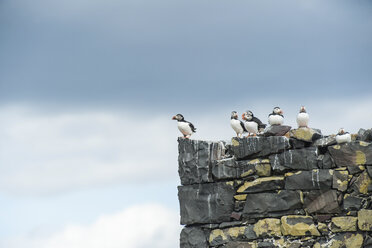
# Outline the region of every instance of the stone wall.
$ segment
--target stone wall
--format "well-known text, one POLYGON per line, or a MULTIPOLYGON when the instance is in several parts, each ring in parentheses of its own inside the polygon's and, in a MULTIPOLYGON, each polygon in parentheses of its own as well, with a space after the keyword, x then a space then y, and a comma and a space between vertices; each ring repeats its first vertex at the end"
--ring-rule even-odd
POLYGON ((180 236, 180 247, 187 248, 227 247, 231 248, 266 247, 312 247, 316 248, 327 247, 372 247, 372 130, 360 130, 351 143, 337 145, 334 136, 323 137, 319 130, 307 129, 297 129, 284 136, 233 138, 231 142, 211 142, 179 138, 179 172, 182 186, 178 187, 181 217, 181 224, 185 225, 180 236))

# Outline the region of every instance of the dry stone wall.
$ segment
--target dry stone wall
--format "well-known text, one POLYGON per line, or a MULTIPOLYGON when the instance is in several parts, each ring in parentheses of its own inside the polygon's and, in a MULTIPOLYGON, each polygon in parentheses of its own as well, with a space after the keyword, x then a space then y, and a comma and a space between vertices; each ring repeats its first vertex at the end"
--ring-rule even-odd
POLYGON ((319 130, 304 128, 291 130, 286 136, 280 136, 232 138, 231 142, 212 142, 179 138, 179 173, 182 186, 178 187, 181 217, 181 224, 185 225, 180 236, 180 248, 196 248, 225 247, 234 248, 277 247, 349 248, 372 247, 372 130, 360 130, 358 134, 353 136, 353 142, 340 145, 336 144, 334 136, 323 137, 319 130))

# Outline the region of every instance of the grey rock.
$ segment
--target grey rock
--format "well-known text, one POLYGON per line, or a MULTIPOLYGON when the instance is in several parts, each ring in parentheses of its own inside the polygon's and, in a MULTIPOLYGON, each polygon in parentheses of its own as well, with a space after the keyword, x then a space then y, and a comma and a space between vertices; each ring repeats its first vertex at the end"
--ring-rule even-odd
POLYGON ((291 126, 281 125, 271 125, 273 126, 268 126, 264 131, 264 136, 268 137, 269 136, 284 136, 291 128, 291 126))
POLYGON ((233 197, 235 192, 234 185, 229 182, 223 182, 219 183, 214 183, 193 185, 181 186, 178 187, 178 193, 180 205, 181 219, 181 224, 185 224, 188 225, 193 224, 216 223, 226 222, 230 221, 230 217, 234 209, 234 199, 233 197))
POLYGON ((285 188, 284 187, 284 177, 282 176, 276 176, 272 177, 264 177, 258 178, 254 181, 246 182, 240 187, 239 188, 237 192, 240 193, 252 193, 259 192, 276 190, 285 188))
POLYGON ((288 138, 281 136, 276 137, 275 135, 271 137, 257 137, 239 138, 235 138, 237 137, 232 138, 232 150, 234 155, 237 159, 250 158, 254 158, 266 156, 270 154, 277 153, 281 152, 289 148, 290 146, 288 138))
POLYGON ((234 221, 232 222, 224 222, 219 225, 220 230, 221 229, 235 226, 239 226, 243 223, 240 221, 234 221))
POLYGON ((372 166, 366 166, 367 171, 369 176, 372 178, 372 166))
POLYGON ((212 174, 215 181, 221 180, 232 179, 236 179, 246 177, 251 175, 256 174, 260 176, 270 176, 271 168, 268 160, 257 159, 253 160, 247 160, 237 161, 233 158, 228 158, 220 160, 214 162, 212 166, 212 174))
POLYGON ((180 138, 178 140, 179 146, 178 144, 179 155, 178 159, 179 165, 179 174, 181 181, 181 185, 187 185, 191 184, 200 183, 213 182, 212 177, 211 168, 214 161, 222 159, 225 150, 223 142, 212 142, 195 140, 180 138))
POLYGON ((363 141, 368 142, 372 142, 372 129, 370 129, 366 130, 361 128, 358 132, 357 137, 357 139, 363 141))
POLYGON ((345 195, 343 202, 343 208, 347 211, 356 211, 360 209, 362 205, 363 201, 363 198, 355 196, 349 195, 345 195))
POLYGON ((335 137, 336 136, 329 136, 327 137, 323 137, 319 139, 316 140, 313 144, 313 146, 321 147, 325 147, 337 144, 335 137))
POLYGON ((338 198, 337 191, 335 190, 329 190, 324 192, 322 191, 312 191, 304 195, 304 206, 305 210, 309 213, 339 213, 340 211, 339 203, 338 198))
POLYGON ((318 169, 317 163, 318 165, 317 159, 318 155, 317 152, 317 148, 313 147, 298 149, 285 151, 279 154, 274 154, 269 156, 270 162, 272 166, 273 171, 281 171, 286 168, 290 169, 307 170, 318 169))
POLYGON ((307 142, 295 139, 296 138, 289 138, 289 140, 291 148, 295 149, 299 149, 307 147, 311 145, 311 143, 309 142, 307 142))
POLYGON ((338 167, 357 166, 368 164, 372 164, 372 143, 368 143, 361 141, 354 141, 356 142, 345 143, 347 144, 336 145, 328 147, 328 149, 333 159, 338 167))
POLYGON ((328 169, 335 168, 336 166, 332 158, 329 153, 330 152, 327 152, 324 154, 319 155, 317 161, 318 159, 318 168, 323 169, 328 169))
POLYGON ((230 242, 226 244, 225 244, 224 248, 255 248, 256 246, 257 245, 247 242, 243 242, 238 241, 234 242, 230 242))
POLYGON ((324 190, 332 188, 333 177, 330 170, 318 169, 308 171, 300 171, 296 173, 287 173, 285 180, 285 189, 292 190, 299 190, 297 189, 306 190, 311 190, 322 189, 324 190))
POLYGON ((200 228, 196 227, 184 227, 181 232, 180 239, 180 248, 208 248, 207 237, 206 233, 200 228))
POLYGON ((306 214, 304 210, 302 209, 291 209, 289 210, 281 211, 265 213, 249 214, 250 215, 245 214, 243 217, 243 221, 247 221, 252 222, 252 220, 263 218, 276 218, 288 215, 304 215, 306 214))
POLYGON ((290 130, 289 134, 291 138, 295 138, 295 139, 307 142, 311 142, 310 143, 322 137, 321 131, 319 129, 305 128, 297 128, 299 129, 294 129, 290 130))
POLYGON ((251 214, 260 214, 272 212, 276 212, 299 208, 302 206, 300 193, 296 191, 283 190, 276 193, 266 193, 248 194, 247 197, 245 206, 243 211, 243 215, 248 216, 251 214))

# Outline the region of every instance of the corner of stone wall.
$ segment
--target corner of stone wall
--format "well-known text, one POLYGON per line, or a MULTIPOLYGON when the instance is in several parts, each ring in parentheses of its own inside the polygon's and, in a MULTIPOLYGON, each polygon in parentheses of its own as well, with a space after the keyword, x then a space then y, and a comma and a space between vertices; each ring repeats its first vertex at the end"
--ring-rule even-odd
POLYGON ((181 223, 184 227, 180 236, 180 248, 190 248, 233 247, 237 248, 260 247, 312 247, 316 248, 337 247, 372 247, 372 130, 360 130, 351 143, 337 145, 334 136, 322 136, 318 129, 292 129, 286 136, 253 137, 235 138, 230 141, 221 141, 217 142, 185 139, 179 138, 179 173, 182 185, 177 188, 180 205, 181 223))

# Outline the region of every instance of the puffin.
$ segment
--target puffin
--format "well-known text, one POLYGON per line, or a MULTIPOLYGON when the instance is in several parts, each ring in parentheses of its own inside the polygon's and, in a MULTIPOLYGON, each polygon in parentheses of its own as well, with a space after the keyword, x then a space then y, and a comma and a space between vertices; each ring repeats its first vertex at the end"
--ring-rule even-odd
POLYGON ((351 141, 351 134, 347 132, 345 132, 344 128, 340 128, 338 132, 338 133, 335 138, 336 138, 336 142, 339 144, 352 142, 351 141))
POLYGON ((238 115, 236 111, 232 111, 231 114, 231 118, 230 122, 231 126, 236 133, 237 135, 237 137, 240 137, 244 132, 248 132, 247 131, 244 124, 241 120, 238 120, 238 115))
POLYGON ((190 138, 191 135, 196 132, 196 129, 192 123, 185 120, 182 114, 178 114, 174 116, 173 115, 172 120, 177 120, 178 124, 178 128, 182 134, 183 134, 184 138, 190 138))
POLYGON ((284 120, 283 112, 280 107, 275 107, 273 110, 273 112, 269 114, 268 119, 269 124, 272 125, 282 125, 284 120))
POLYGON ((306 111, 305 107, 303 106, 301 106, 299 114, 297 115, 297 119, 296 119, 298 126, 298 128, 303 128, 303 127, 307 128, 308 126, 309 119, 309 115, 306 111))
POLYGON ((266 126, 266 124, 263 124, 258 118, 253 115, 253 112, 248 110, 242 114, 242 119, 244 120, 244 124, 249 136, 252 134, 254 136, 260 131, 262 131, 266 126))

